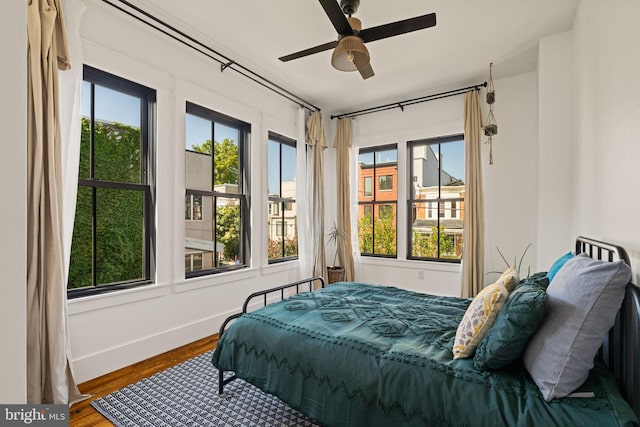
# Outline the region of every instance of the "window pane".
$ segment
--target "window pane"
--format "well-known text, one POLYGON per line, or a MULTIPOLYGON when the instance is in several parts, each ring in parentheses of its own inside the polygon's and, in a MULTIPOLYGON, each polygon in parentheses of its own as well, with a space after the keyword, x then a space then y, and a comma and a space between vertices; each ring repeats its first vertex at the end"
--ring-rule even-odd
POLYGON ((240 133, 238 129, 223 125, 219 123, 214 123, 214 185, 215 191, 238 194, 237 184, 239 183, 239 155, 238 144, 240 137, 240 133))
POLYGON ((416 213, 415 218, 411 226, 411 237, 412 241, 411 250, 411 256, 418 257, 437 258, 438 254, 437 237, 437 220, 432 212, 435 203, 431 202, 417 202, 412 204, 413 209, 416 213))
POLYGON ((218 266, 232 265, 241 263, 240 248, 241 213, 239 200, 234 198, 228 198, 218 197, 216 200, 216 249, 218 266))
POLYGON ((465 179, 464 173, 465 167, 464 140, 449 142, 441 144, 440 148, 441 154, 442 181, 441 186, 459 185, 464 185, 465 179))
POLYGON ((283 241, 280 237, 282 233, 281 229, 282 223, 281 216, 277 214, 281 202, 277 202, 269 201, 268 204, 268 260, 280 258, 283 256, 284 245, 283 241))
POLYGON ((395 205, 378 205, 378 215, 375 220, 374 241, 374 254, 395 255, 396 253, 396 224, 395 205))
POLYGON ((411 247, 411 257, 442 259, 460 259, 462 251, 463 214, 465 189, 464 182, 464 141, 461 135, 459 140, 439 142, 436 138, 432 144, 424 143, 411 145, 410 155, 412 160, 413 176, 412 196, 413 200, 412 211, 414 215, 410 231, 411 247))
MULTIPOLYGON (((201 269, 211 269, 215 267, 213 262, 215 249, 213 227, 213 197, 207 196, 198 196, 201 200, 201 221, 191 221, 189 220, 185 222, 185 254, 200 253, 202 258, 201 269)), ((188 200, 193 195, 187 195, 188 200)), ((184 270, 187 272, 191 270, 184 270)))
POLYGON ((91 178, 90 160, 91 150, 90 146, 91 140, 91 130, 90 126, 91 120, 91 83, 83 80, 82 90, 83 102, 82 107, 81 130, 81 147, 80 152, 79 175, 79 179, 87 179, 91 178))
POLYGON ((102 188, 96 188, 96 272, 98 285, 136 280, 144 279, 144 247, 143 243, 144 225, 144 195, 143 191, 102 188))
POLYGON ((372 205, 363 205, 359 205, 358 224, 358 234, 359 238, 360 252, 369 254, 373 253, 373 209, 372 205))
POLYGON ((277 142, 269 140, 268 143, 268 156, 267 160, 268 168, 268 195, 279 197, 280 195, 280 148, 281 144, 277 142))
POLYGON ((68 282, 68 289, 92 286, 92 222, 92 188, 81 187, 78 189, 76 210, 75 214, 68 282))
POLYGON ((186 114, 186 139, 185 158, 185 188, 206 191, 212 191, 213 187, 213 169, 211 153, 212 148, 211 143, 212 122, 193 115, 186 114))
POLYGON ((94 177, 103 180, 122 182, 141 183, 141 140, 140 127, 141 99, 119 92, 95 85, 94 177))
POLYGON ((296 173, 296 149, 290 145, 281 144, 282 152, 282 197, 289 198, 295 198, 296 194, 296 187, 295 183, 296 173))

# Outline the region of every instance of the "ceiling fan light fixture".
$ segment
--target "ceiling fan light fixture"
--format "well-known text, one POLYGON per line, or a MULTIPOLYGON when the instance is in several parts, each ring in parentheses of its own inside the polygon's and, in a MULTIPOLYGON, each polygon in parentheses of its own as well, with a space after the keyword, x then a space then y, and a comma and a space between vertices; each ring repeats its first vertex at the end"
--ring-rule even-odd
POLYGON ((337 47, 333 51, 331 62, 332 66, 337 69, 343 71, 358 71, 358 66, 361 67, 366 66, 370 61, 370 56, 368 50, 359 36, 345 36, 339 40, 337 47))

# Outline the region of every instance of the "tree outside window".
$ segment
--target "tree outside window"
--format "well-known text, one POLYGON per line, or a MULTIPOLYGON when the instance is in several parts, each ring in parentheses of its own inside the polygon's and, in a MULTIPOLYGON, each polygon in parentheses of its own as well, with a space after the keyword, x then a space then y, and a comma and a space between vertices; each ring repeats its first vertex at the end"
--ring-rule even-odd
POLYGON ((148 125, 155 100, 155 90, 143 86, 88 66, 84 66, 83 92, 78 190, 67 288, 69 298, 99 293, 144 284, 151 283, 154 255, 152 249, 154 210, 152 192, 153 160, 150 155, 153 138, 148 125))

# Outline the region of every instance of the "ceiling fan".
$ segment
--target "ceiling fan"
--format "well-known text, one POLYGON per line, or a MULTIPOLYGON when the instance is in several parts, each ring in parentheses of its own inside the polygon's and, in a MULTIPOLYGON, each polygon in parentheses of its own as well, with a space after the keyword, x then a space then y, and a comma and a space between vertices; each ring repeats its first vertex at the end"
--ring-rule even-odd
POLYGON ((279 58, 281 61, 285 62, 328 50, 334 49, 331 62, 333 67, 342 71, 359 71, 363 79, 371 78, 374 74, 370 62, 370 55, 364 43, 399 35, 406 33, 431 27, 436 26, 436 14, 432 13, 382 25, 370 28, 362 29, 360 20, 351 16, 357 11, 360 0, 341 0, 340 5, 334 0, 318 0, 338 33, 338 39, 334 41, 290 54, 279 58))

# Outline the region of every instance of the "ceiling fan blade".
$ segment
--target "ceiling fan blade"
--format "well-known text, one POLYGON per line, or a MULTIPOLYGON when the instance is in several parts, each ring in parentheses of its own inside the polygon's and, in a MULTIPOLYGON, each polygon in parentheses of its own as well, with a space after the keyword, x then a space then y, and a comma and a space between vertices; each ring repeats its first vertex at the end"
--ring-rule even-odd
POLYGON ((374 72, 371 66, 370 62, 363 66, 357 66, 359 72, 363 79, 367 79, 373 76, 374 76, 374 72))
POLYGON ((285 62, 303 57, 313 54, 332 49, 336 47, 338 43, 337 41, 334 41, 327 43, 307 49, 290 54, 279 58, 283 62, 285 62))
POLYGON ((329 18, 337 32, 341 35, 353 35, 353 30, 342 10, 336 1, 337 0, 319 0, 325 12, 329 18))
POLYGON ((382 25, 361 30, 359 35, 365 43, 398 35, 435 26, 436 24, 436 13, 431 13, 426 15, 416 17, 387 24, 382 25))

